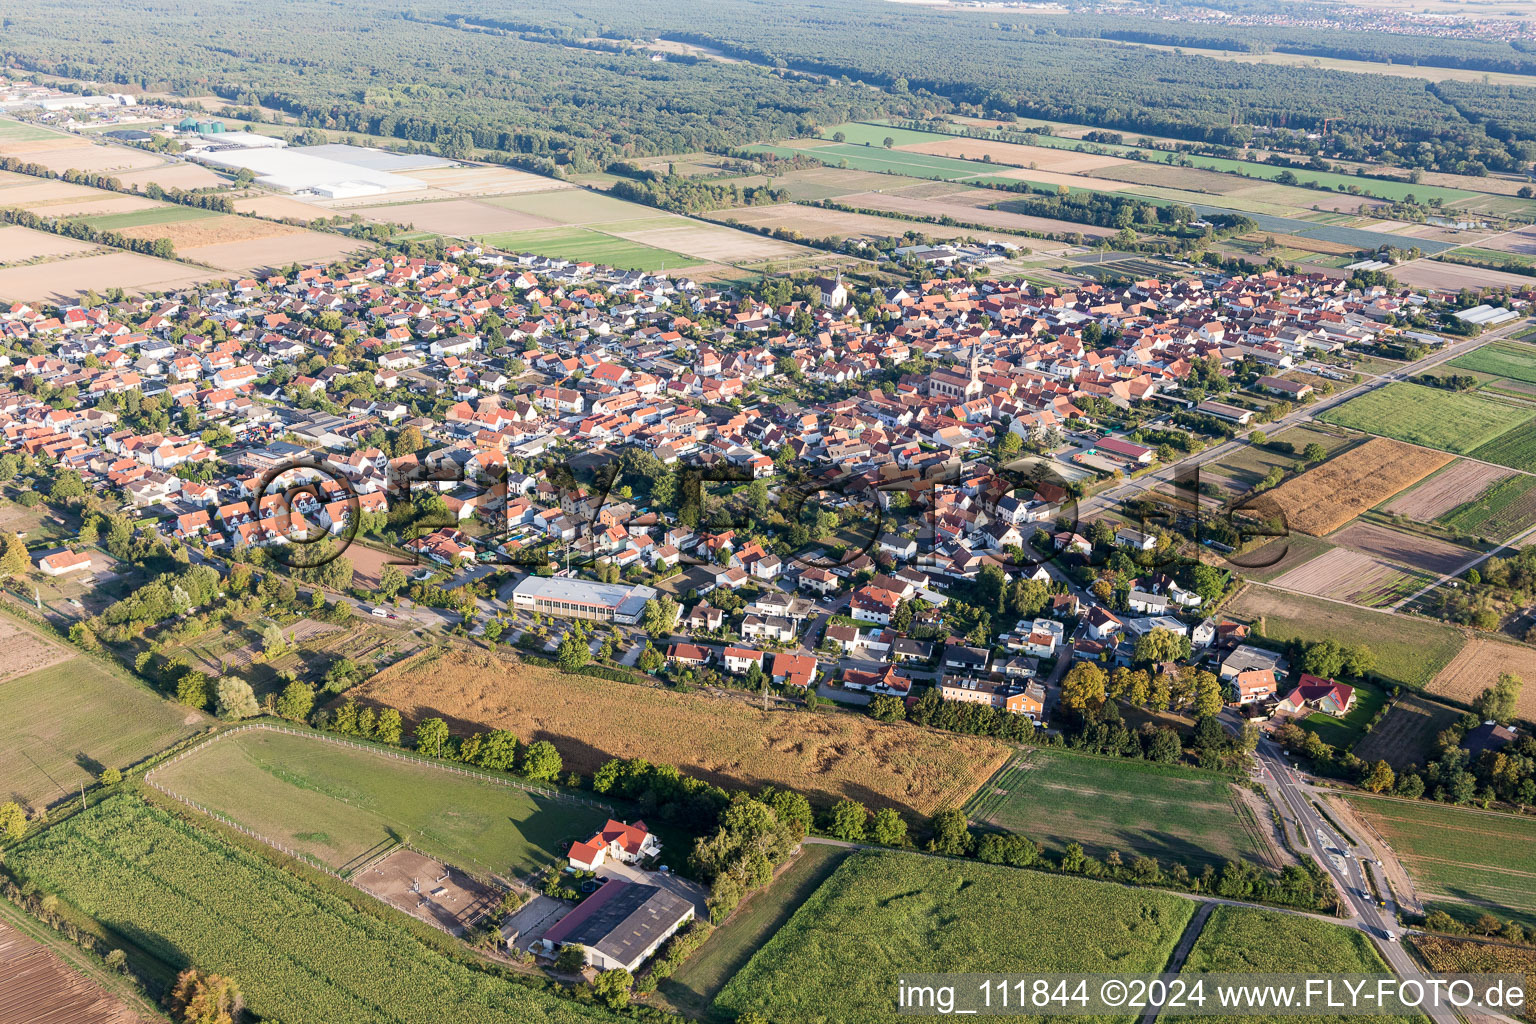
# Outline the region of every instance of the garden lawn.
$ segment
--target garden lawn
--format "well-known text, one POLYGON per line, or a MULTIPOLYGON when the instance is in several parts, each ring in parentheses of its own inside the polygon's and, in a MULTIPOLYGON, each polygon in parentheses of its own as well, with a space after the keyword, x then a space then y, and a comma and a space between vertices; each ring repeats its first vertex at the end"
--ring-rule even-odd
POLYGON ((1138 854, 1154 857, 1166 868, 1181 862, 1198 875, 1201 866, 1239 858, 1265 864, 1268 860, 1253 815, 1238 799, 1230 780, 1216 773, 1032 747, 980 790, 969 811, 974 820, 1026 835, 1058 853, 1074 840, 1095 858, 1118 850, 1127 863, 1138 854))
POLYGON ((550 257, 644 271, 681 268, 701 264, 701 260, 681 254, 580 227, 555 228, 507 232, 476 237, 476 241, 512 252, 527 252, 550 257))
POLYGON ((1320 738, 1340 751, 1348 750, 1365 735, 1364 729, 1375 717, 1378 711, 1387 703, 1388 697, 1384 691, 1358 683, 1355 687, 1355 700, 1352 708, 1342 719, 1320 712, 1314 712, 1301 722, 1304 728, 1317 734, 1320 738))
POLYGON ((904 974, 922 972, 1108 972, 1144 975, 1161 971, 1192 913, 1195 903, 1168 893, 980 863, 894 852, 861 852, 850 857, 722 990, 715 1008, 732 1016, 756 1010, 777 1024, 884 1024, 895 1017, 895 981, 904 974))
POLYGON ((1347 797, 1393 847, 1426 900, 1466 919, 1487 909, 1502 917, 1515 917, 1527 928, 1536 927, 1536 820, 1498 812, 1489 812, 1424 800, 1415 801, 1354 795, 1347 797))
POLYGON ((573 840, 589 838, 608 816, 604 811, 571 800, 549 799, 511 786, 310 736, 256 728, 208 744, 154 774, 158 784, 340 871, 350 869, 399 840, 476 874, 525 875, 563 856, 573 840))
POLYGON ((136 797, 118 794, 35 835, 6 852, 7 868, 40 890, 58 896, 67 915, 88 917, 108 948, 133 947, 132 965, 162 977, 191 965, 237 979, 250 1010, 263 1019, 290 1024, 431 1024, 472 1019, 479 1024, 581 1024, 621 1020, 608 1012, 563 1000, 460 958, 451 940, 331 878, 310 882, 136 797))
MULTIPOLYGON (((1365 935, 1358 930, 1302 916, 1252 908, 1224 905, 1214 908, 1180 973, 1186 978, 1205 973, 1292 973, 1391 974, 1390 970, 1365 935)), ((1202 1017, 1207 1022, 1239 1021, 1260 1024, 1264 1022, 1328 1021, 1343 1024, 1371 1022, 1390 1024, 1424 1020, 1420 1017, 1372 1015, 1312 1017, 1278 1016, 1202 1017)))
POLYGON ((1453 392, 1402 382, 1395 382, 1360 396, 1322 414, 1323 421, 1459 454, 1468 454, 1531 418, 1528 409, 1475 394, 1453 392))

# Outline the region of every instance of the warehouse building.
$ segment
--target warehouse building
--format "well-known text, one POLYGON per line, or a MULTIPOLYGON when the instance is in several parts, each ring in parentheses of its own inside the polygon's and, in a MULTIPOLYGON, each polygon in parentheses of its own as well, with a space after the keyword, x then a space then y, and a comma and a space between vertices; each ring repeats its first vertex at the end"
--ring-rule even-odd
POLYGON ((545 933, 542 940, 546 952, 552 954, 561 946, 578 945, 584 948, 587 963, 600 970, 624 969, 634 973, 666 940, 695 917, 695 904, 679 895, 657 886, 627 882, 613 877, 545 933))
POLYGON ((637 584, 610 584, 568 577, 542 577, 531 575, 515 586, 512 602, 514 609, 536 612, 556 617, 585 619, 633 625, 639 621, 646 602, 656 597, 659 591, 651 587, 637 584))

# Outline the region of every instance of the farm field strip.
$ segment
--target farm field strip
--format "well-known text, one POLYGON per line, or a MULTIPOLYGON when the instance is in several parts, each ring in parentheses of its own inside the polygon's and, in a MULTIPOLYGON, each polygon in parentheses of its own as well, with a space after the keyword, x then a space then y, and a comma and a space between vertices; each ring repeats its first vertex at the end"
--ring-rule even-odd
POLYGON ((1503 540, 1516 535, 1536 524, 1536 476, 1510 474, 1495 481, 1470 501, 1456 505, 1440 516, 1438 521, 1445 526, 1462 532, 1503 540))
POLYGON ((1516 705, 1517 715, 1528 720, 1536 720, 1536 648, 1511 641, 1494 639, 1475 633, 1455 659, 1446 665, 1428 685, 1428 691, 1469 705, 1483 689, 1505 672, 1520 676, 1525 682, 1516 705))
POLYGON ((1516 405, 1475 394, 1451 392, 1404 382, 1394 382, 1383 387, 1363 394, 1322 414, 1323 421, 1457 454, 1475 454, 1475 450, 1531 418, 1529 410, 1516 405))
POLYGON ((1059 971, 1155 973, 1163 967, 1194 911, 1194 902, 1170 894, 1071 877, 1051 876, 1005 867, 892 852, 859 852, 848 858, 721 991, 715 1007, 732 1016, 755 1010, 779 1024, 811 1024, 828 1021, 827 1006, 836 1005, 839 1024, 883 1024, 890 1019, 890 983, 905 971, 1016 973, 1059 971), (1029 941, 1019 941, 1019 922, 1029 922, 1029 941))
POLYGON ((1335 548, 1274 579, 1270 585, 1282 589, 1373 607, 1388 606, 1415 592, 1435 577, 1426 573, 1413 573, 1367 554, 1343 548, 1335 548))
POLYGON ((1476 448, 1470 453, 1472 457, 1517 469, 1527 473, 1536 473, 1536 416, 1506 431, 1496 438, 1476 448))
POLYGON ((7 851, 7 865, 22 877, 58 895, 65 904, 99 922, 110 946, 129 938, 165 974, 189 964, 239 979, 250 1009, 262 1017, 297 1024, 428 1024, 471 1016, 485 1024, 572 1024, 615 1020, 607 1011, 585 1007, 501 978, 447 954, 389 910, 359 911, 367 896, 343 897, 341 883, 323 887, 132 796, 114 795, 7 851))
POLYGON ((1433 522, 1468 504, 1474 504, 1486 497, 1501 481, 1513 476, 1509 471, 1467 460, 1457 460, 1399 495, 1383 506, 1383 511, 1407 517, 1419 522, 1433 522), (1469 494, 1477 496, 1469 503, 1467 498, 1469 494))
POLYGON ((1421 571, 1436 575, 1447 574, 1479 556, 1480 552, 1444 541, 1400 531, 1372 523, 1358 521, 1329 536, 1333 544, 1367 554, 1410 571, 1421 571))
POLYGON ((1498 376, 1529 383, 1536 382, 1536 347, 1527 343, 1508 341, 1495 341, 1456 358, 1445 365, 1458 368, 1494 374, 1498 376))
POLYGON ((1006 760, 1010 749, 994 740, 926 730, 905 724, 885 725, 860 716, 767 712, 738 701, 563 674, 511 658, 453 653, 420 658, 385 670, 362 687, 358 698, 399 709, 410 722, 433 714, 485 728, 506 728, 525 741, 551 739, 564 758, 566 768, 591 773, 612 757, 639 758, 671 765, 714 782, 756 789, 764 785, 789 786, 819 804, 851 796, 872 807, 889 806, 926 815, 946 806, 959 806, 1006 760))
POLYGON ((433 766, 394 759, 383 753, 334 744, 322 738, 256 728, 206 744, 154 773, 154 781, 174 794, 207 807, 339 871, 360 862, 368 854, 400 841, 471 871, 509 876, 528 873, 562 856, 570 840, 585 838, 607 817, 606 813, 583 803, 539 796, 515 787, 433 766))
POLYGON ((1382 438, 1374 438, 1359 446, 1348 450, 1263 494, 1262 503, 1284 511, 1288 527, 1317 537, 1327 535, 1451 461, 1448 455, 1382 438))
POLYGON ((1424 763, 1431 752, 1433 741, 1439 732, 1455 724, 1462 714, 1459 710, 1429 700, 1419 695, 1405 695, 1396 701, 1381 722, 1362 738, 1352 751, 1364 761, 1386 760, 1399 773, 1424 763))

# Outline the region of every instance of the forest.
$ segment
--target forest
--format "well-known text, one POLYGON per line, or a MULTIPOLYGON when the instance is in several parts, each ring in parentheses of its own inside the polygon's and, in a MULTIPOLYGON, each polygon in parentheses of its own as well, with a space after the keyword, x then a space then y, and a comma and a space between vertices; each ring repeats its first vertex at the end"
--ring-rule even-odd
POLYGON ((996 12, 943 10, 871 0, 726 0, 680 8, 654 0, 594 0, 577 8, 547 0, 466 7, 455 0, 423 0, 405 11, 371 0, 343 7, 314 0, 273 0, 274 16, 253 27, 248 5, 216 0, 188 8, 135 0, 114 4, 38 0, 8 11, 0 35, 0 60, 19 69, 192 96, 208 96, 270 120, 278 110, 304 125, 354 131, 434 146, 446 155, 490 155, 546 173, 595 171, 614 161, 802 136, 818 126, 869 118, 922 118, 938 112, 1054 119, 1216 145, 1258 145, 1277 150, 1472 174, 1527 169, 1536 158, 1536 89, 1230 62, 1127 45, 1104 36, 1155 33, 1172 42, 1254 49, 1309 46, 1334 54, 1505 70, 1536 70, 1536 57, 1506 43, 1371 33, 1216 27, 1131 18, 1097 21, 1089 14, 1000 21, 996 12), (651 52, 665 38, 667 53, 651 52))

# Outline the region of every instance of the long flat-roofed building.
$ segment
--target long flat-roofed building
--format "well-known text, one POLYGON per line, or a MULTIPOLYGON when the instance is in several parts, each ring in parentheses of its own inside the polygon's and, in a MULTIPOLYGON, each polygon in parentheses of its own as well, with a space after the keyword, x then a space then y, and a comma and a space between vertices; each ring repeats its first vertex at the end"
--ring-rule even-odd
POLYGON ((531 575, 516 585, 512 597, 513 608, 552 616, 634 624, 639 621, 646 602, 656 597, 658 592, 655 588, 637 584, 611 584, 568 577, 542 577, 531 575))
POLYGON ((553 953, 558 947, 575 944, 584 947, 587 963, 601 970, 623 968, 633 973, 664 942, 695 916, 694 903, 662 887, 628 882, 612 878, 545 933, 542 939, 546 951, 553 953))

